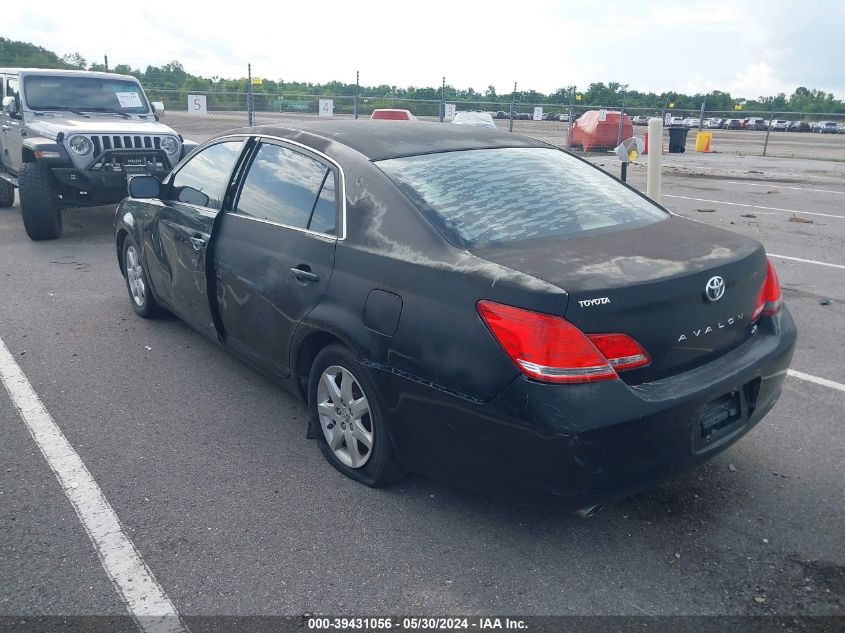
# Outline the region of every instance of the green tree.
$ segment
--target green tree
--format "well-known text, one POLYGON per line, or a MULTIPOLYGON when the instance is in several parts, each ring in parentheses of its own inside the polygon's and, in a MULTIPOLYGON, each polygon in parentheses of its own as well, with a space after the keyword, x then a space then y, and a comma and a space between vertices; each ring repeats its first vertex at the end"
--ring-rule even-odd
POLYGON ((62 57, 62 61, 66 64, 67 67, 74 69, 79 69, 84 70, 88 67, 87 62, 78 52, 66 54, 62 57))

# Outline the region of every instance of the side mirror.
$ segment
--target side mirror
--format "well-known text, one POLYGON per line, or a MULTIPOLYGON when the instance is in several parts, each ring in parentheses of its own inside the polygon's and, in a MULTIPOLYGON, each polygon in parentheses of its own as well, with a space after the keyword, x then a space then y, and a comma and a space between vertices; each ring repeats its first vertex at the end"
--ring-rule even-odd
POLYGON ((4 113, 11 116, 17 113, 17 102, 13 96, 8 96, 3 98, 2 103, 2 108, 4 113))
POLYGON ((164 119, 165 109, 163 102, 159 101, 155 101, 151 103, 156 119, 160 120, 164 119))
POLYGON ((209 207, 210 203, 210 199, 208 195, 197 189, 189 186, 184 186, 179 189, 178 201, 202 207, 209 207))
POLYGON ((155 176, 143 175, 138 175, 130 178, 128 182, 128 193, 130 197, 144 199, 159 198, 161 186, 159 180, 155 176))

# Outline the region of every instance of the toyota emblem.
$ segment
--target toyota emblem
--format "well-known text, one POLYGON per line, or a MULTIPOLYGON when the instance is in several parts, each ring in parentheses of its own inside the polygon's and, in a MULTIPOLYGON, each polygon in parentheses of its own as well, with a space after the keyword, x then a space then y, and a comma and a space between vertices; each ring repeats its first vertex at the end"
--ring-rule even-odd
POLYGON ((724 295, 725 289, 725 280, 720 276, 714 276, 709 279, 705 288, 705 293, 708 300, 712 302, 718 301, 724 295))

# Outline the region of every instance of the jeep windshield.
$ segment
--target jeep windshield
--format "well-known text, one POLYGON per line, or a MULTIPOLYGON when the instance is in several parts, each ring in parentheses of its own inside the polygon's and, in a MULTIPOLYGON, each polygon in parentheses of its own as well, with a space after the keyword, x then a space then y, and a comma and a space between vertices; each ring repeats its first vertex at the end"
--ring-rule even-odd
POLYGON ((140 86, 135 82, 116 79, 85 76, 63 76, 34 75, 26 77, 23 82, 24 97, 27 107, 32 110, 39 110, 116 113, 121 114, 148 114, 150 110, 145 96, 140 86))

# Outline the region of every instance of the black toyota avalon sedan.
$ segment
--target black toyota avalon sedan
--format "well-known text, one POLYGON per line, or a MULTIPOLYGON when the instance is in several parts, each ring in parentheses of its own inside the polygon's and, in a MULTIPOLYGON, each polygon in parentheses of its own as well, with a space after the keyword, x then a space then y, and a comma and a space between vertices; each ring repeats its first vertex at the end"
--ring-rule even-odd
POLYGON ((589 163, 539 141, 494 130, 419 122, 327 121, 288 127, 258 127, 234 131, 201 145, 161 182, 150 176, 134 177, 115 217, 116 250, 134 311, 145 318, 169 310, 305 400, 310 414, 308 432, 337 471, 370 486, 388 485, 409 471, 471 485, 551 492, 585 505, 629 495, 719 453, 755 426, 776 402, 794 350, 796 330, 763 247, 752 239, 673 215, 589 163))

